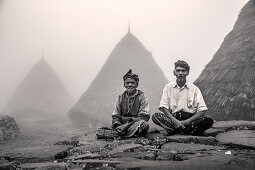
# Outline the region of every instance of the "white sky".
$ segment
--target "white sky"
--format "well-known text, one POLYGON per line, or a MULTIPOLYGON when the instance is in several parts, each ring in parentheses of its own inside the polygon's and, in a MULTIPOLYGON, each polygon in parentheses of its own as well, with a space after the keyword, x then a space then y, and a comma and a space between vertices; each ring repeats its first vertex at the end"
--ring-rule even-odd
POLYGON ((155 60, 161 68, 169 80, 173 80, 172 71, 174 62, 179 59, 183 59, 190 63, 191 67, 191 72, 189 78, 192 83, 198 77, 204 67, 210 60, 219 47, 227 33, 231 31, 234 24, 241 9, 248 0, 0 0, 0 96, 0 111, 10 98, 19 84, 24 78, 33 66, 40 59, 43 50, 44 57, 55 70, 75 100, 77 100, 85 91, 104 63, 114 47, 127 32, 129 18, 131 25, 131 31, 145 46, 152 54, 155 60))

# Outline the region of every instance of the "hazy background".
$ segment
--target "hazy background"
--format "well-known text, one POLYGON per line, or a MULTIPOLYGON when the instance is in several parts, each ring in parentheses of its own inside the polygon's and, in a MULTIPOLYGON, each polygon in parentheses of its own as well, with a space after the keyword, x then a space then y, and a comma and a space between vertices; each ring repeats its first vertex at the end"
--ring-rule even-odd
POLYGON ((58 74, 75 100, 77 100, 83 94, 97 74, 114 47, 127 32, 129 19, 131 26, 131 31, 145 46, 152 54, 155 60, 161 68, 169 80, 173 80, 172 72, 173 68, 173 62, 180 58, 185 60, 191 64, 191 73, 188 79, 192 82, 198 77, 205 65, 209 62, 213 55, 219 47, 224 38, 231 30, 241 9, 248 0, 0 0, 0 112, 14 92, 17 87, 27 74, 35 63, 40 59, 43 53, 44 57, 58 74))

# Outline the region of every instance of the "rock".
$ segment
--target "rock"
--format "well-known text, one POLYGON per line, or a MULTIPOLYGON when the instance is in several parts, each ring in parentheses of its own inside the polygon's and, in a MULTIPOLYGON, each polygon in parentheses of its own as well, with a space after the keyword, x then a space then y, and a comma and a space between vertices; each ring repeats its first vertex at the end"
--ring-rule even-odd
POLYGON ((1 144, 4 140, 4 134, 0 126, 0 142, 1 144))
POLYGON ((100 153, 102 155, 107 155, 108 152, 113 148, 117 146, 117 145, 118 144, 114 145, 114 147, 109 144, 107 144, 104 142, 105 143, 97 144, 99 143, 94 144, 92 143, 87 145, 76 147, 75 147, 68 151, 68 155, 70 156, 83 154, 92 153, 100 153))
MULTIPOLYGON (((205 157, 197 157, 193 159, 188 159, 187 161, 185 155, 181 155, 181 154, 177 155, 176 158, 183 159, 185 160, 176 161, 172 161, 161 159, 159 157, 160 161, 153 161, 137 159, 130 159, 128 158, 118 159, 124 162, 117 165, 118 168, 123 169, 127 169, 156 170, 154 169, 167 170, 171 169, 178 170, 208 170, 217 170, 230 169, 229 166, 229 162, 233 159, 233 155, 225 155, 224 152, 217 152, 217 154, 209 155, 205 157)), ((239 169, 242 169, 242 164, 238 165, 239 169)), ((254 170, 251 168, 247 169, 250 170, 254 170)), ((167 153, 165 154, 169 154, 169 152, 167 153)), ((170 155, 169 158, 167 159, 170 159, 170 155)))
POLYGON ((51 160, 50 158, 46 158, 32 157, 21 157, 16 156, 12 157, 8 157, 8 158, 10 161, 14 161, 22 164, 25 163, 35 163, 46 162, 51 160))
POLYGON ((142 145, 140 144, 124 144, 126 145, 122 145, 118 146, 109 152, 108 155, 113 155, 117 153, 123 152, 134 149, 142 147, 142 145))
POLYGON ((64 151, 58 153, 54 155, 54 160, 59 159, 63 159, 68 156, 68 150, 64 150, 64 151))
POLYGON ((82 170, 82 167, 74 163, 70 162, 69 161, 66 165, 66 169, 69 170, 82 170))
POLYGON ((214 137, 220 133, 226 132, 222 129, 219 129, 211 128, 203 132, 203 136, 210 136, 214 137))
POLYGON ((4 159, 0 159, 0 164, 6 163, 9 162, 8 160, 4 159))
POLYGON ((170 161, 168 160, 173 161, 182 161, 188 158, 185 158, 185 155, 179 154, 175 153, 177 152, 170 151, 166 151, 162 150, 156 154, 158 154, 158 157, 157 155, 156 160, 162 160, 160 161, 165 160, 166 162, 166 160, 170 161))
POLYGON ((90 169, 88 170, 95 169, 100 169, 109 167, 111 170, 112 168, 116 169, 116 166, 121 163, 122 163, 122 161, 114 160, 100 160, 89 159, 85 160, 77 160, 70 162, 72 163, 76 163, 74 164, 78 165, 84 169, 90 169))
POLYGON ((55 145, 51 144, 53 145, 45 145, 22 147, 13 149, 11 152, 0 152, 0 155, 4 155, 10 157, 11 161, 17 161, 21 163, 32 162, 41 162, 46 161, 50 159, 55 159, 53 158, 57 156, 55 155, 62 155, 62 153, 70 149, 70 146, 64 145, 55 145))
MULTIPOLYGON (((246 150, 242 149, 242 150, 235 151, 233 154, 234 154, 234 158, 229 162, 230 167, 229 165, 228 169, 235 170, 233 169, 240 170, 237 167, 241 165, 242 167, 242 169, 254 169, 255 167, 255 151, 253 150, 246 150)), ((227 169, 226 167, 225 169, 227 169)))
POLYGON ((95 153, 86 153, 88 154, 83 154, 75 156, 71 156, 65 158, 71 160, 84 159, 95 159, 102 158, 102 155, 95 153))
POLYGON ((171 142, 184 143, 194 143, 199 144, 212 145, 216 145, 216 141, 214 137, 197 136, 181 135, 174 135, 172 136, 166 136, 167 142, 171 142))
POLYGON ((14 161, 12 162, 8 162, 0 164, 0 170, 16 170, 18 166, 19 163, 14 161))
POLYGON ((7 115, 8 116, 5 116, 1 115, 0 118, 0 141, 13 139, 13 138, 17 137, 20 133, 20 131, 17 124, 16 123, 14 119, 14 118, 11 117, 7 115))
POLYGON ((28 163, 19 165, 19 168, 26 170, 33 170, 31 169, 36 170, 65 170, 65 165, 67 164, 63 163, 56 163, 50 162, 47 162, 43 163, 28 163))
MULTIPOLYGON (((79 141, 79 142, 78 146, 68 151, 68 156, 77 155, 91 153, 98 153, 103 156, 107 155, 107 154, 110 150, 118 145, 118 143, 117 142, 107 141, 103 139, 97 139, 94 131, 81 135, 77 136, 71 138, 71 141, 79 141)), ((128 141, 131 142, 133 141, 128 141)))
POLYGON ((33 170, 66 170, 66 168, 60 165, 49 165, 51 166, 39 167, 38 167, 33 170))
POLYGON ((137 139, 133 142, 136 144, 147 145, 151 144, 151 140, 144 138, 141 138, 137 139))
POLYGON ((254 130, 255 128, 255 121, 238 121, 235 120, 231 121, 220 121, 213 124, 213 128, 216 129, 220 129, 225 131, 234 130, 254 130))
POLYGON ((90 170, 116 170, 116 168, 115 167, 111 167, 107 165, 108 166, 103 167, 105 166, 101 167, 97 167, 91 168, 89 167, 90 170))
POLYGON ((121 157, 127 157, 140 159, 149 160, 155 160, 155 156, 156 157, 154 152, 146 152, 137 151, 133 152, 120 152, 113 155, 112 157, 116 158, 121 157))
MULTIPOLYGON (((223 134, 224 128, 211 128, 211 133, 221 132, 222 133, 216 136, 217 140, 213 137, 176 135, 170 136, 155 136, 150 139, 143 137, 109 141, 96 139, 93 133, 89 133, 85 135, 80 135, 68 140, 61 141, 56 143, 62 145, 53 145, 54 149, 47 150, 58 155, 56 158, 58 162, 63 161, 67 161, 65 167, 67 170, 72 169, 115 169, 128 168, 132 167, 138 169, 169 169, 169 167, 176 170, 193 169, 206 169, 210 170, 221 169, 234 169, 243 167, 254 170, 254 162, 255 154, 253 145, 255 132, 250 130, 235 130, 236 134, 229 134, 235 131, 229 131, 223 134), (228 147, 228 153, 224 146, 221 147, 216 144, 230 145, 249 149, 241 149, 235 148, 234 150, 228 147), (226 143, 222 142, 217 143, 221 135, 228 135, 221 138, 230 140, 226 143), (241 144, 232 143, 235 141, 234 137, 239 138, 241 144), (55 148, 59 148, 58 147, 66 149, 54 152, 55 148), (71 147, 65 144, 72 144, 72 141, 76 141, 71 147)), ((7 155, 1 153, 0 155, 4 155, 0 159, 4 159, 4 163, 10 163, 5 161, 28 162, 47 162, 51 164, 47 165, 37 164, 37 168, 33 164, 29 167, 42 169, 57 169, 59 164, 55 163, 53 167, 52 162, 49 162, 50 158, 40 154, 45 151, 40 147, 40 150, 36 147, 31 149, 30 147, 19 149, 15 148, 12 152, 14 151, 14 157, 6 157, 7 155), (28 153, 27 149, 35 151, 33 153, 28 153), (40 160, 34 156, 38 156, 42 159, 40 160)), ((156 132, 153 134, 161 134, 156 132)))
POLYGON ((84 160, 75 160, 70 162, 78 164, 89 163, 98 163, 113 164, 118 164, 124 162, 120 160, 111 160, 113 159, 107 160, 109 159, 105 160, 93 159, 88 159, 84 160))
POLYGON ((153 141, 152 140, 152 145, 160 147, 167 142, 167 139, 157 138, 153 141))
POLYGON ((152 140, 154 140, 160 138, 164 138, 164 136, 161 132, 164 130, 158 131, 160 130, 156 130, 154 131, 150 132, 152 133, 147 133, 145 137, 146 138, 152 140))
POLYGON ((232 130, 234 131, 225 132, 227 133, 222 133, 216 136, 216 140, 221 144, 235 146, 243 148, 246 148, 255 149, 255 131, 251 130, 232 130))
POLYGON ((207 130, 202 134, 205 136, 212 136, 214 137, 220 133, 221 133, 232 130, 254 130, 255 128, 255 121, 238 121, 235 120, 231 121, 221 121, 214 123, 213 127, 207 130))
POLYGON ((79 141, 60 141, 54 144, 57 145, 65 145, 78 146, 79 145, 79 141))
POLYGON ((153 145, 146 145, 142 147, 141 150, 148 151, 157 151, 161 149, 157 149, 160 147, 153 145))
POLYGON ((197 153, 199 151, 217 150, 222 150, 226 148, 222 147, 209 145, 196 144, 180 143, 170 142, 172 143, 167 143, 162 146, 161 149, 162 150, 176 151, 178 153, 197 153))
POLYGON ((90 144, 92 142, 102 141, 106 141, 102 139, 101 140, 97 139, 96 135, 96 131, 90 131, 92 132, 88 132, 84 134, 72 137, 70 140, 71 141, 79 141, 80 144, 85 144, 83 145, 90 144))
POLYGON ((156 155, 155 154, 154 152, 146 152, 148 153, 144 155, 146 156, 142 157, 142 159, 149 160, 155 160, 156 155))

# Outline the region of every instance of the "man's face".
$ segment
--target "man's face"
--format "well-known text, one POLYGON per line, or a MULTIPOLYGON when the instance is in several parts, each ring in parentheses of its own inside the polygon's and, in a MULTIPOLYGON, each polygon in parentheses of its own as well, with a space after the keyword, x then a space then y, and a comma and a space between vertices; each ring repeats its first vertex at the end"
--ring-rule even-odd
POLYGON ((189 72, 190 71, 188 71, 184 68, 179 66, 177 67, 176 67, 174 71, 174 75, 176 76, 177 80, 186 80, 186 76, 188 76, 189 72))
POLYGON ((133 93, 138 86, 138 84, 135 80, 131 78, 127 78, 124 82, 124 86, 126 89, 128 93, 133 93))

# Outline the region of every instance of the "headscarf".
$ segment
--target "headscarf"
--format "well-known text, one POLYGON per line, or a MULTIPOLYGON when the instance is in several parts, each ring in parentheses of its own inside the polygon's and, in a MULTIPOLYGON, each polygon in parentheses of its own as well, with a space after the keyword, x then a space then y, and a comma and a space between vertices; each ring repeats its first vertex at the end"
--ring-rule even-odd
POLYGON ((132 69, 129 69, 129 70, 123 77, 124 82, 127 78, 131 78, 134 79, 138 84, 139 80, 139 76, 135 74, 132 73, 132 69))

